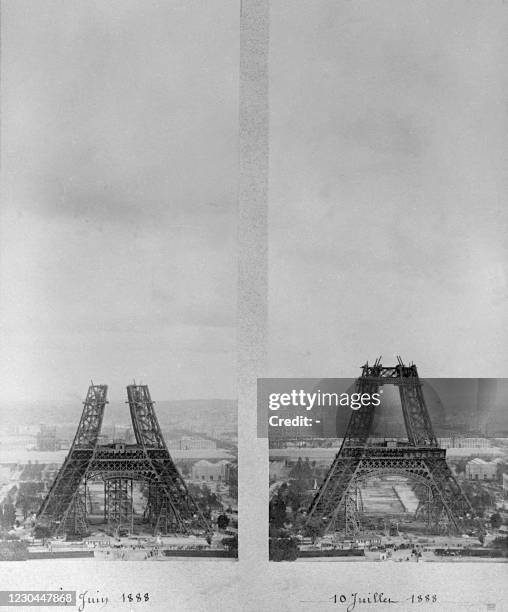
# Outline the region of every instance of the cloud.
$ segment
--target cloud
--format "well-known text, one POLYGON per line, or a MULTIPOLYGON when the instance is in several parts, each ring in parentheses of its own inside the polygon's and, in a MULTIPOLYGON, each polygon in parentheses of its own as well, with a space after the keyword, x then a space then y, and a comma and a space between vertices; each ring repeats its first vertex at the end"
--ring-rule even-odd
POLYGON ((176 392, 184 396, 231 396, 234 389, 234 333, 236 298, 236 223, 238 104, 238 8, 236 2, 119 2, 81 4, 75 8, 56 0, 45 1, 44 11, 34 11, 32 3, 23 0, 2 7, 3 151, 2 265, 0 269, 3 354, 8 355, 3 374, 12 381, 12 394, 45 394, 44 381, 61 381, 61 394, 74 394, 80 378, 115 379, 142 375, 156 381, 168 398, 175 389, 167 380, 169 370, 179 371, 176 392), (206 361, 214 363, 196 383, 197 372, 206 370, 206 361))

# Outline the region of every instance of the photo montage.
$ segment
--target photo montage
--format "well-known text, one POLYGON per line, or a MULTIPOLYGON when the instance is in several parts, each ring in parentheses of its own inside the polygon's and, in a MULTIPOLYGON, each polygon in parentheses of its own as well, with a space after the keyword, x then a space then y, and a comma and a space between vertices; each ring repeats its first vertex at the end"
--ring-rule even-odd
POLYGON ((172 561, 184 557, 237 559, 238 544, 237 393, 236 376, 236 235, 238 154, 239 16, 236 2, 96 2, 66 3, 44 0, 43 7, 26 1, 2 3, 2 118, 1 305, 2 336, 0 372, 5 386, 0 402, 0 560, 76 558, 80 560, 172 561))

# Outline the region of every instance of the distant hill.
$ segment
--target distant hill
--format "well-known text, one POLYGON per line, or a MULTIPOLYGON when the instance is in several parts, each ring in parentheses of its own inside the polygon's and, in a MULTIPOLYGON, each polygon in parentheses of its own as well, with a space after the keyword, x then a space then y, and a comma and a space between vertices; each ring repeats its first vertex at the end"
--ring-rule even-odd
MULTIPOLYGON (((70 425, 77 427, 82 411, 83 405, 79 402, 41 402, 34 404, 20 402, 0 405, 0 415, 1 429, 9 428, 15 425, 38 425, 42 423, 47 424, 70 425)), ((237 400, 223 399, 209 399, 165 400, 155 402, 155 410, 162 427, 176 417, 180 418, 190 414, 203 415, 216 413, 223 415, 231 422, 237 421, 237 400)), ((130 423, 130 418, 128 403, 114 401, 107 404, 104 417, 104 423, 130 423)))

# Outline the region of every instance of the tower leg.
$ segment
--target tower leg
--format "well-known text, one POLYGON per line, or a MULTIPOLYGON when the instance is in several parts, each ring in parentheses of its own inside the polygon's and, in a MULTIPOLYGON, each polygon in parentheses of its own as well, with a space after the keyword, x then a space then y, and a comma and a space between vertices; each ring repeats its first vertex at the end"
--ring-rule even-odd
POLYGON ((86 492, 81 488, 76 491, 70 504, 55 532, 56 535, 67 535, 67 536, 80 538, 86 536, 88 532, 88 526, 86 520, 86 492))
POLYGON ((75 495, 84 479, 95 452, 102 422, 104 410, 106 403, 107 387, 103 385, 91 385, 88 390, 78 428, 71 448, 51 487, 41 505, 37 514, 37 523, 42 526, 48 527, 51 532, 61 531, 61 525, 65 517, 73 513, 72 505, 75 499, 75 495))

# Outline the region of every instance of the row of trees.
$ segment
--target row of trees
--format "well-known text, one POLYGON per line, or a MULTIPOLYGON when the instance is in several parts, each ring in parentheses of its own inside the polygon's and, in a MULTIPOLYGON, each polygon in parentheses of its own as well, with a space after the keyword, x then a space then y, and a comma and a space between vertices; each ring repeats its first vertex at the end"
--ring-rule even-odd
POLYGON ((16 504, 17 508, 21 509, 23 515, 23 519, 26 519, 28 515, 37 511, 41 503, 44 496, 45 486, 43 482, 22 482, 20 485, 16 504))
POLYGON ((23 520, 38 510, 44 495, 45 487, 43 482, 20 482, 19 488, 14 486, 0 505, 0 525, 3 529, 7 530, 11 529, 16 523, 16 509, 22 510, 23 520))
POLYGON ((316 466, 316 462, 310 462, 308 458, 303 461, 300 457, 288 473, 288 482, 281 484, 269 503, 269 559, 275 561, 293 561, 299 556, 299 542, 295 534, 299 533, 306 537, 310 537, 314 543, 322 533, 325 525, 321 519, 312 519, 308 522, 306 512, 314 494, 313 489, 316 481, 320 481, 323 476, 316 466))
POLYGON ((299 554, 298 540, 292 536, 286 535, 287 536, 271 537, 269 541, 269 559, 272 561, 293 561, 298 558, 299 554))
POLYGON ((495 504, 495 500, 489 491, 487 490, 480 484, 473 481, 465 481, 461 483, 463 491, 470 503, 476 515, 481 518, 485 518, 488 509, 493 507, 495 504))
POLYGON ((16 519, 16 510, 14 504, 9 497, 0 505, 0 524, 3 529, 7 530, 12 529, 15 523, 16 519))
POLYGON ((16 509, 15 505, 16 495, 18 488, 15 484, 9 491, 4 500, 0 506, 0 525, 3 530, 10 530, 14 525, 16 521, 16 509))
POLYGON ((314 519, 308 520, 306 512, 314 494, 313 489, 314 483, 321 476, 316 473, 315 464, 311 464, 307 459, 303 462, 300 457, 289 473, 289 481, 280 485, 276 493, 272 498, 269 505, 269 558, 273 561, 292 561, 299 557, 299 542, 294 533, 299 533, 306 537, 310 537, 314 543, 323 532, 325 523, 320 519, 314 519))
POLYGON ((28 557, 28 547, 26 543, 12 537, 8 540, 0 541, 0 561, 5 561, 26 560, 28 557))
POLYGON ((189 492, 195 500, 198 505, 203 511, 204 518, 210 519, 212 511, 222 509, 222 504, 217 496, 206 484, 198 485, 193 483, 189 483, 188 488, 189 492))

